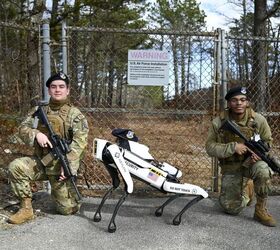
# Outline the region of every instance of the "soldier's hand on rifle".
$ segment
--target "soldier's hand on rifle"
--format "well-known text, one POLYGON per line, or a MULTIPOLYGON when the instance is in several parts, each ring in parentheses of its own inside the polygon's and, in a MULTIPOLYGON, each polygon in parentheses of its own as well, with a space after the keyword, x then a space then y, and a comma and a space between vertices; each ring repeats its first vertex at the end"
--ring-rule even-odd
POLYGON ((262 159, 249 148, 247 148, 248 155, 249 155, 247 159, 244 161, 246 162, 245 165, 246 167, 246 165, 249 166, 253 166, 251 165, 255 163, 260 160, 262 159), (246 164, 250 164, 248 165, 246 164))
POLYGON ((248 149, 248 147, 242 143, 237 143, 235 146, 235 152, 239 155, 243 155, 247 153, 248 149))
POLYGON ((46 135, 40 132, 38 134, 37 132, 36 139, 38 143, 41 147, 48 147, 52 148, 53 147, 51 143, 46 135))
POLYGON ((250 150, 251 154, 250 158, 251 156, 251 161, 252 163, 256 163, 257 161, 261 160, 261 158, 253 152, 250 150))
POLYGON ((67 179, 67 178, 64 174, 64 170, 62 166, 61 168, 61 172, 58 180, 61 181, 63 181, 67 179))

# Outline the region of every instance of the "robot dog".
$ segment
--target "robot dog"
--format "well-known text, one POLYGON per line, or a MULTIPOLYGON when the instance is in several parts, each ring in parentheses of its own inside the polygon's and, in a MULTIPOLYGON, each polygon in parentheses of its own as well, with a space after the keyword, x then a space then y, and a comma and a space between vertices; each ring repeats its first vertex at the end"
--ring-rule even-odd
POLYGON ((183 214, 188 208, 204 198, 208 198, 208 193, 200 187, 195 185, 184 183, 185 184, 180 183, 179 179, 182 175, 182 172, 168 163, 156 161, 149 152, 149 148, 145 145, 138 143, 138 139, 134 132, 128 129, 115 129, 111 132, 116 138, 116 143, 114 144, 106 140, 95 138, 93 144, 93 157, 103 162, 112 179, 112 186, 105 194, 94 216, 93 220, 97 222, 101 221, 101 210, 106 200, 119 185, 120 184, 119 173, 124 181, 124 193, 120 198, 116 205, 108 227, 108 232, 112 233, 116 231, 116 227, 115 218, 120 207, 125 200, 127 196, 133 192, 133 182, 132 177, 134 177, 141 181, 142 181, 164 193, 174 193, 175 195, 170 196, 155 212, 155 216, 161 216, 163 212, 164 207, 177 198, 186 195, 191 195, 196 197, 188 202, 180 212, 174 217, 173 222, 174 225, 179 225, 183 214))

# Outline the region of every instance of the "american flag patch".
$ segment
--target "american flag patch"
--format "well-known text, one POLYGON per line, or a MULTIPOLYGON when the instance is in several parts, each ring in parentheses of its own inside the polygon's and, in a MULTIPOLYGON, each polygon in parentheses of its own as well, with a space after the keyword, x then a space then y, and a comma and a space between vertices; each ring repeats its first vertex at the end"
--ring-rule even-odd
POLYGON ((154 181, 157 181, 158 177, 158 175, 152 172, 149 172, 148 177, 150 179, 154 181))

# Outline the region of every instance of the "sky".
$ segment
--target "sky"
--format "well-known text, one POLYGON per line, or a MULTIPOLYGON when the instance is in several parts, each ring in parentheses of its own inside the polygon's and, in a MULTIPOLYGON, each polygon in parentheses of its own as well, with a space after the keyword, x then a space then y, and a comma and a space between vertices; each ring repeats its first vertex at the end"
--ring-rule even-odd
POLYGON ((233 4, 229 3, 228 4, 228 0, 199 0, 196 2, 200 2, 200 9, 204 10, 205 14, 207 15, 206 19, 207 27, 208 31, 211 31, 213 29, 221 28, 225 30, 229 30, 229 20, 233 18, 239 19, 240 15, 241 12, 242 14, 242 9, 238 8, 239 7, 233 4))
MULTIPOLYGON (((200 9, 204 10, 205 14, 207 15, 206 19, 207 25, 207 30, 210 31, 213 29, 221 28, 227 31, 229 30, 229 26, 231 25, 229 22, 232 18, 239 19, 243 11, 241 7, 229 2, 242 2, 239 0, 197 0, 198 4, 200 1, 200 9)), ((272 23, 273 27, 278 27, 276 26, 280 24, 280 19, 278 18, 269 18, 272 23)), ((249 11, 253 12, 253 1, 247 0, 247 8, 248 13, 249 11)), ((269 4, 273 1, 268 1, 268 5, 269 4)))

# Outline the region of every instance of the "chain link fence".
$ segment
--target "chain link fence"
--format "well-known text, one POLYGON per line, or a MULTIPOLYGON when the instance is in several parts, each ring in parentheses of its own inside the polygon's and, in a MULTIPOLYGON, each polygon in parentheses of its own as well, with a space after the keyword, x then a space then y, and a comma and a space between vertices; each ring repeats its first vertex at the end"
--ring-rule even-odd
POLYGON ((0 186, 0 197, 4 194, 14 195, 4 186, 1 184, 7 182, 6 170, 9 162, 18 157, 25 155, 31 155, 32 149, 27 146, 22 144, 13 136, 16 132, 18 126, 30 108, 30 101, 34 96, 41 95, 42 89, 40 78, 41 73, 40 70, 40 39, 38 27, 26 27, 10 23, 6 23, 0 22, 0 186))
MULTIPOLYGON (((238 85, 249 86, 253 107, 266 116, 273 131, 274 143, 273 150, 278 156, 280 134, 279 125, 279 56, 277 52, 277 40, 269 40, 226 36, 224 42, 217 32, 192 33, 166 30, 134 30, 67 27, 67 37, 68 74, 71 80, 71 96, 73 103, 79 107, 87 117, 90 127, 89 145, 79 173, 79 184, 84 195, 94 195, 109 187, 111 180, 103 165, 95 161, 92 156, 92 143, 94 138, 102 138, 113 142, 115 138, 111 135, 112 128, 128 128, 133 130, 140 139, 140 142, 148 146, 152 155, 159 161, 165 161, 180 169, 183 173, 182 181, 198 185, 208 190, 217 191, 219 174, 216 160, 209 157, 205 151, 205 141, 210 122, 223 105, 221 95, 224 88, 238 85), (128 50, 135 49, 165 50, 170 53, 169 70, 169 84, 164 86, 132 86, 127 84, 127 72, 128 50), (262 41, 268 54, 265 60, 265 66, 260 65, 260 60, 254 56, 253 45, 255 41, 262 41), (221 42, 227 45, 224 62, 221 56, 221 42), (225 68, 227 81, 222 75, 221 68, 225 68), (222 86, 225 81, 228 86, 222 86)), ((1 78, 0 83, 0 110, 1 142, 0 146, 1 164, 0 170, 4 172, 9 162, 15 158, 27 154, 31 154, 31 150, 20 144, 12 144, 16 128, 30 107, 30 99, 37 95, 41 96, 42 88, 40 66, 40 37, 39 30, 0 23, 1 40, 0 49, 1 78)), ((57 42, 51 44, 52 61, 61 68, 60 50, 57 42)), ((136 190, 145 190, 148 186, 136 181, 136 190)), ((279 179, 275 176, 273 180, 274 186, 279 187, 279 179)))
MULTIPOLYGON (((148 146, 152 155, 159 161, 166 161, 183 171, 183 181, 199 185, 207 189, 212 189, 212 169, 211 160, 207 155, 204 148, 205 140, 212 112, 213 92, 212 86, 215 67, 215 33, 199 33, 195 34, 155 30, 94 29, 69 27, 67 32, 69 49, 68 54, 68 73, 72 81, 72 96, 79 96, 79 102, 91 125, 91 131, 90 148, 94 137, 115 141, 110 132, 114 128, 128 128, 133 130, 140 139, 140 142, 148 146), (127 70, 128 50, 136 49, 165 50, 170 54, 169 84, 165 86, 132 86, 127 84, 127 70)), ((88 183, 94 188, 107 187, 111 181, 103 165, 93 160, 90 150, 85 159, 86 168, 85 172, 88 183)), ((136 188, 146 188, 136 182, 136 188)))

